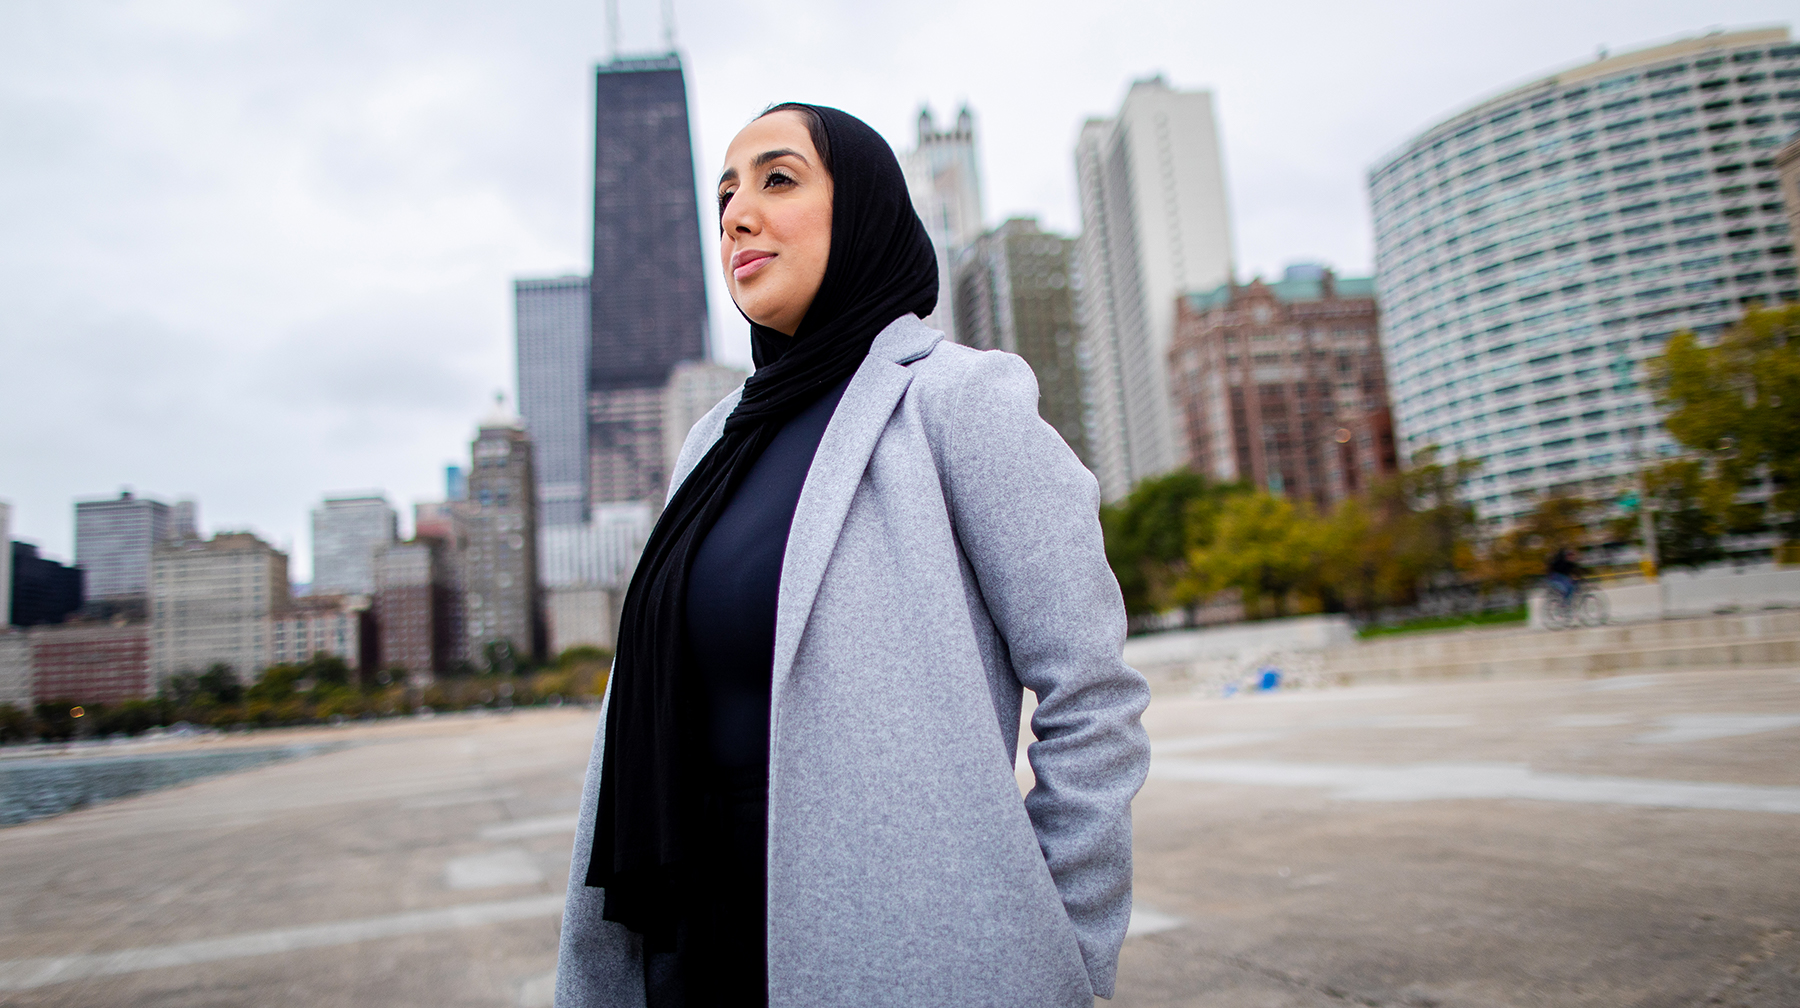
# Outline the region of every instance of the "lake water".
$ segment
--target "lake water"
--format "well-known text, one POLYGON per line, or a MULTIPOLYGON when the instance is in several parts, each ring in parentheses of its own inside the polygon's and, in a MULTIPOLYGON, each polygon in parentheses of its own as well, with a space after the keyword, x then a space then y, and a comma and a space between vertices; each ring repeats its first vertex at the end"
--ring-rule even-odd
POLYGON ((153 791, 220 774, 235 772, 341 748, 344 743, 332 743, 209 752, 103 756, 88 758, 20 758, 0 762, 0 826, 14 825, 107 801, 153 791))

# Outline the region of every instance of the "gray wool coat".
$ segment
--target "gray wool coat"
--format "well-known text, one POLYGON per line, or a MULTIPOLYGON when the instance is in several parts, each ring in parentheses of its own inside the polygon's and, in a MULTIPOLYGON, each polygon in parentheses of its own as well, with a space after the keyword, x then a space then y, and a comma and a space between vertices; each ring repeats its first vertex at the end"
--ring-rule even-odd
MULTIPOLYGON (((1150 697, 1145 680, 1121 660, 1126 623, 1120 592, 1103 554, 1096 481, 1037 411, 1037 382, 1022 358, 955 345, 909 314, 881 331, 826 428, 798 501, 779 586, 773 676, 768 855, 768 984, 772 1008, 1073 1007, 1110 994, 1131 908, 1131 802, 1146 776, 1150 748, 1139 718, 1150 697), (1023 687, 1037 695, 1028 758, 1037 781, 1022 800, 1014 774, 1023 687)), ((583 797, 562 932, 555 1003, 560 1008, 644 1007, 640 938, 602 917, 603 891, 586 887, 603 744, 596 738, 583 797)), ((739 397, 734 392, 695 425, 675 466, 677 486, 715 440, 739 397)))

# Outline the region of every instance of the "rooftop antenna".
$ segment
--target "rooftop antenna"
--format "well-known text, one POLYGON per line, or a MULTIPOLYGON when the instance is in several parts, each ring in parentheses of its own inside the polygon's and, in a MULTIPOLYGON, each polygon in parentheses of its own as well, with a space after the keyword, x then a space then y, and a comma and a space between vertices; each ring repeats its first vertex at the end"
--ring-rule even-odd
POLYGON ((675 50, 675 34, 673 0, 663 0, 661 7, 665 48, 667 52, 673 54, 675 50))
POLYGON ((619 37, 620 39, 618 0, 606 0, 605 9, 609 61, 616 61, 619 53, 619 37))

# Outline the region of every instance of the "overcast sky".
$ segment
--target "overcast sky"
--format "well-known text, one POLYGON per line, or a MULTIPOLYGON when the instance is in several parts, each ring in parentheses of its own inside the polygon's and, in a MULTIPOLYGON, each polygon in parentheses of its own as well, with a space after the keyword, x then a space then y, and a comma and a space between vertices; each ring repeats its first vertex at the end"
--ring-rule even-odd
MULTIPOLYGON (((479 4, 455 0, 142 0, 131 2, 0 0, 0 499, 14 503, 13 534, 62 559, 72 556, 72 499, 131 488, 166 499, 198 497, 205 529, 253 529, 292 552, 295 580, 309 578, 308 512, 326 492, 377 487, 401 508, 441 496, 441 467, 465 458, 474 423, 513 382, 511 278, 586 271, 591 252, 592 65, 607 53, 602 3, 531 0, 479 4)), ((1786 24, 1795 8, 1774 0, 1513 0, 1507 4, 1155 2, 864 0, 767 5, 674 0, 677 43, 685 57, 701 179, 714 173, 732 133, 760 108, 779 99, 833 104, 861 116, 904 150, 921 102, 947 117, 966 100, 976 113, 988 219, 1034 214, 1054 230, 1078 231, 1071 150, 1081 120, 1115 111, 1131 80, 1162 72, 1176 88, 1210 88, 1216 97, 1242 279, 1306 259, 1366 273, 1373 258, 1363 180, 1370 163, 1435 121, 1491 93, 1593 57, 1712 28, 1786 24)), ((746 361, 746 329, 713 277, 712 319, 717 356, 746 361)), ((624 0, 624 51, 661 48, 658 2, 624 0)))

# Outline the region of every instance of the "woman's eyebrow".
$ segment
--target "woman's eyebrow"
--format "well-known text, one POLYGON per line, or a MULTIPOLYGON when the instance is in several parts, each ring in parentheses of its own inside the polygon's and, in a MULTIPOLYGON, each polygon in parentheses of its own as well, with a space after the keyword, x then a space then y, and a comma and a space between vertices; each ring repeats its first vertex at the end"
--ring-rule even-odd
MULTIPOLYGON (((752 161, 752 167, 759 168, 773 161, 785 156, 795 157, 805 164, 811 164, 804 155, 792 149, 783 148, 764 152, 756 156, 752 161)), ((719 185, 738 179, 737 169, 728 167, 719 178, 719 185)))

